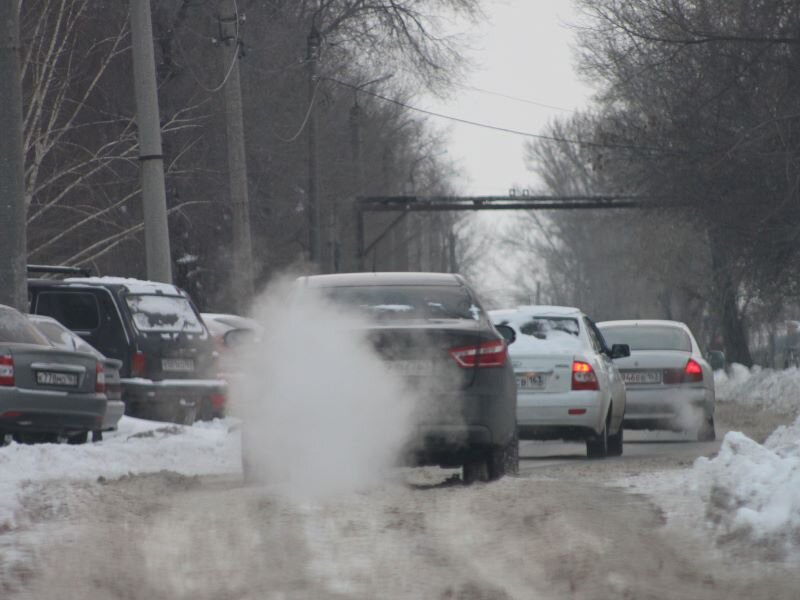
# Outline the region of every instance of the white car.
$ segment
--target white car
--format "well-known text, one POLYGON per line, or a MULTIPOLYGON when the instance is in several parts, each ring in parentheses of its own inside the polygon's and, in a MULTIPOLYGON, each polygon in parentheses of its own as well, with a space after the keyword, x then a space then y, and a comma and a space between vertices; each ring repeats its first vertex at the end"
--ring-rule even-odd
POLYGON ((515 309, 489 311, 495 326, 509 326, 515 333, 509 352, 517 381, 518 395, 517 419, 519 438, 523 440, 551 440, 556 439, 586 441, 587 457, 621 456, 623 449, 623 420, 626 408, 626 390, 614 360, 627 356, 630 351, 623 345, 609 348, 593 322, 577 308, 550 306, 522 306, 515 309))
POLYGON ((667 320, 627 320, 603 322, 597 325, 610 343, 627 344, 631 351, 630 357, 617 361, 627 388, 628 407, 625 417, 625 428, 682 431, 695 431, 699 441, 715 440, 714 414, 715 392, 712 368, 704 358, 693 334, 684 323, 667 320))

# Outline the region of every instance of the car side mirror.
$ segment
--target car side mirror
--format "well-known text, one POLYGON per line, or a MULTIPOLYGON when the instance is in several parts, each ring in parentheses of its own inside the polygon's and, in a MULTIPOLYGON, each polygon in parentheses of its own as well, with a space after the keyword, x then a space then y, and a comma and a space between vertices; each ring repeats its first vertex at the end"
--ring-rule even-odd
POLYGON ((707 359, 713 371, 720 370, 724 370, 726 367, 726 358, 724 352, 716 350, 707 352, 707 359))
POLYGON ((611 349, 610 354, 610 358, 613 359, 625 358, 630 356, 630 348, 628 344, 614 344, 611 349))
POLYGON ((496 330, 502 335, 508 345, 511 345, 516 339, 516 334, 513 328, 504 324, 500 324, 495 326, 496 330))

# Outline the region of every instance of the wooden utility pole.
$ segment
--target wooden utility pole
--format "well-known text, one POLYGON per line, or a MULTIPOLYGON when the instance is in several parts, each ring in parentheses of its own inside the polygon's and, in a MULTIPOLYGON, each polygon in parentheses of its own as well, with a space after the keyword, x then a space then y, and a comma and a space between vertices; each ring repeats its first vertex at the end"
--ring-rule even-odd
POLYGON ((318 82, 318 64, 321 42, 321 37, 315 25, 312 27, 307 39, 308 96, 309 108, 309 114, 307 126, 308 136, 308 183, 306 209, 308 236, 308 254, 310 263, 319 270, 321 264, 320 248, 321 250, 320 211, 318 192, 318 174, 317 123, 315 99, 318 82))
POLYGON ((139 140, 139 160, 141 164, 141 179, 147 272, 149 280, 172 283, 172 275, 161 137, 155 69, 150 0, 130 0, 130 14, 135 94, 139 140))
POLYGON ((19 53, 19 1, 0 0, 0 100, 0 303, 10 305, 27 313, 26 265, 27 257, 23 133, 23 121, 19 53))
POLYGON ((227 0, 225 6, 226 16, 220 18, 220 34, 230 52, 226 53, 226 66, 224 88, 224 99, 226 119, 227 147, 232 225, 233 251, 232 280, 239 311, 246 312, 254 295, 253 266, 249 200, 242 99, 239 67, 242 45, 240 34, 241 20, 235 0, 227 0))

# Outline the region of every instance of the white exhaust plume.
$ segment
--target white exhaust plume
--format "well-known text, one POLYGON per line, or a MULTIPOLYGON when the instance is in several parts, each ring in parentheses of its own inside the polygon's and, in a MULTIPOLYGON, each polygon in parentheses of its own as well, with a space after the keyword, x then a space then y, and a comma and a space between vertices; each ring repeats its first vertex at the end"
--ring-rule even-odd
POLYGON ((414 396, 376 353, 366 336, 367 321, 326 301, 310 289, 299 289, 293 282, 285 280, 272 286, 257 300, 252 316, 263 329, 257 340, 240 349, 238 360, 244 375, 233 387, 233 406, 243 421, 243 455, 254 478, 265 483, 278 485, 294 496, 311 497, 356 491, 380 482, 389 468, 395 465, 413 430, 416 402, 414 396))

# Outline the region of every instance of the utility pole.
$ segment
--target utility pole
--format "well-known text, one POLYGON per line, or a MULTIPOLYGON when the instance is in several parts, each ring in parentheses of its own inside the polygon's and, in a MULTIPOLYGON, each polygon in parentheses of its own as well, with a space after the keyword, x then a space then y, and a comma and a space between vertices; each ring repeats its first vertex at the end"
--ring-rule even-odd
POLYGON ((219 18, 220 37, 231 51, 227 57, 224 87, 224 99, 226 119, 227 147, 232 225, 233 249, 232 281, 239 312, 244 312, 249 306, 254 294, 252 249, 248 184, 239 62, 242 52, 242 42, 239 34, 242 21, 235 0, 227 0, 225 6, 227 16, 219 18))
POLYGON ((155 281, 172 283, 171 257, 167 215, 161 135, 155 69, 150 0, 130 0, 130 14, 135 96, 139 139, 139 160, 141 164, 141 184, 144 219, 147 277, 155 281))
POLYGON ((308 183, 306 212, 308 232, 308 254, 309 260, 316 268, 320 268, 320 250, 321 246, 320 223, 320 210, 318 192, 317 122, 315 100, 318 78, 317 73, 321 42, 321 36, 315 25, 312 25, 307 41, 308 95, 309 108, 308 129, 308 183))
POLYGON ((0 258, 0 304, 10 305, 27 313, 27 294, 26 269, 27 255, 22 102, 19 54, 19 1, 0 0, 0 79, 3 83, 0 87, 0 258))

